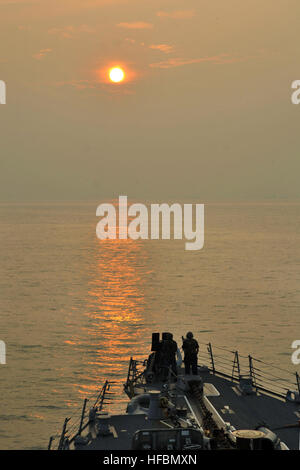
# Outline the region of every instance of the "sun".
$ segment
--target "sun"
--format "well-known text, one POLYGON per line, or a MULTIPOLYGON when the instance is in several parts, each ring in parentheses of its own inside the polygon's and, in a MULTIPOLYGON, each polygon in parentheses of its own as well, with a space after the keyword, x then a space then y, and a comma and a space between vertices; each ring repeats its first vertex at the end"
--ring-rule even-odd
POLYGON ((125 77, 125 73, 124 72, 120 67, 114 67, 109 70, 109 77, 111 81, 115 83, 119 83, 123 81, 125 77))

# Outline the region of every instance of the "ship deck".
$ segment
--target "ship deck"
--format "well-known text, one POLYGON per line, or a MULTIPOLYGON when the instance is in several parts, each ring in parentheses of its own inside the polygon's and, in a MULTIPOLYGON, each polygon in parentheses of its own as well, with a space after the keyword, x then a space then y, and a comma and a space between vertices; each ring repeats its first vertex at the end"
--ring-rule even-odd
POLYGON ((78 446, 78 449, 85 450, 127 450, 131 448, 132 439, 135 432, 141 429, 145 429, 149 426, 147 422, 146 415, 142 414, 138 415, 127 415, 114 415, 110 417, 110 429, 112 433, 111 435, 103 437, 97 437, 94 426, 90 426, 89 431, 91 438, 90 442, 84 446, 78 446))
POLYGON ((299 436, 300 428, 296 429, 295 428, 275 430, 277 428, 299 422, 300 416, 300 404, 287 402, 282 399, 260 392, 249 395, 243 395, 235 382, 213 374, 200 372, 205 384, 205 393, 207 401, 212 405, 215 411, 211 410, 215 415, 216 421, 229 423, 237 429, 253 429, 259 425, 264 425, 275 432, 286 445, 290 449, 299 449, 299 436))
MULTIPOLYGON (((253 429, 259 426, 265 426, 276 434, 280 439, 290 449, 295 449, 299 450, 300 438, 300 428, 276 429, 289 425, 296 425, 300 419, 300 404, 290 402, 283 399, 264 392, 257 391, 256 393, 245 395, 240 391, 237 382, 212 373, 205 367, 202 372, 200 367, 198 375, 203 379, 204 387, 205 402, 208 409, 213 413, 216 423, 222 428, 228 423, 236 429, 253 429)), ((189 398, 195 416, 201 424, 201 413, 197 406, 197 402, 191 395, 189 398)), ((146 387, 148 389, 159 389, 161 384, 157 383, 146 387)), ((184 374, 182 368, 180 375, 184 374)))
MULTIPOLYGON (((204 383, 204 399, 207 409, 212 412, 215 421, 220 428, 231 426, 236 429, 253 429, 260 425, 273 430, 284 444, 290 449, 299 449, 299 436, 300 428, 276 429, 287 425, 296 425, 300 418, 300 404, 288 402, 282 399, 260 392, 248 395, 241 394, 237 383, 221 376, 213 374, 207 370, 199 369, 199 373, 204 383)), ((143 430, 151 428, 164 429, 172 427, 172 423, 165 419, 157 421, 149 421, 146 414, 125 414, 109 416, 109 426, 111 434, 104 437, 98 436, 95 427, 91 424, 88 430, 89 441, 87 445, 77 447, 78 449, 95 450, 123 450, 130 449, 134 433, 138 430, 143 430)), ((181 400, 185 400, 188 409, 192 416, 201 426, 201 411, 197 405, 197 401, 192 394, 181 391, 181 400)), ((151 385, 140 384, 135 386, 135 395, 141 393, 162 389, 162 381, 151 385)), ((183 376, 183 371, 179 374, 183 376)))
POLYGON ((89 425, 88 434, 89 442, 84 445, 77 445, 76 448, 80 450, 101 450, 105 451, 124 450, 128 450, 132 448, 133 437, 136 431, 140 431, 152 429, 159 430, 166 430, 174 427, 168 419, 154 420, 148 420, 147 414, 125 414, 123 415, 115 415, 109 416, 109 423, 110 435, 102 436, 97 436, 97 432, 94 424, 89 425))

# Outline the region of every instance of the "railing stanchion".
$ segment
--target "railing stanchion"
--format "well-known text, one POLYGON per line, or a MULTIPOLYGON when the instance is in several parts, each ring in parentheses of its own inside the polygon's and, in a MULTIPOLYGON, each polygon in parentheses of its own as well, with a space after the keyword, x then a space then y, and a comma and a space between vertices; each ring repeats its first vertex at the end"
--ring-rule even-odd
POLYGON ((78 433, 79 437, 81 435, 83 424, 85 413, 86 407, 88 400, 89 399, 85 399, 84 402, 83 406, 82 411, 80 422, 78 433))
POLYGON ((48 446, 48 450, 51 450, 52 443, 54 439, 54 438, 52 435, 49 440, 48 446))
POLYGON ((296 382, 297 380, 298 392, 300 396, 300 378, 298 372, 296 372, 296 382))
POLYGON ((211 342, 210 344, 209 342, 208 347, 208 353, 209 351, 211 361, 213 374, 215 374, 215 367, 213 354, 211 342))
POLYGON ((234 356, 233 366, 232 371, 232 380, 234 379, 234 375, 235 367, 237 367, 238 377, 239 379, 240 377, 240 369, 239 356, 238 351, 235 351, 234 356))
POLYGON ((132 357, 130 357, 130 360, 128 370, 127 380, 126 384, 128 385, 130 380, 130 376, 132 363, 132 357))
POLYGON ((70 419, 71 418, 65 418, 65 419, 62 431, 60 438, 59 444, 58 446, 58 450, 63 450, 64 446, 65 437, 67 424, 70 419))
POLYGON ((253 359, 250 354, 248 357, 249 359, 249 373, 252 380, 253 386, 256 386, 256 381, 253 365, 253 359))

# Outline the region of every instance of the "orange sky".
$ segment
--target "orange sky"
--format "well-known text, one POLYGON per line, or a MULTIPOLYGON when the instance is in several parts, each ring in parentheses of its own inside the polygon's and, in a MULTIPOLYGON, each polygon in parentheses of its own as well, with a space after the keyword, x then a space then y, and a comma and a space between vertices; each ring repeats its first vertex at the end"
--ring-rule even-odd
POLYGON ((0 107, 1 145, 0 200, 97 199, 125 194, 131 197, 148 198, 195 198, 203 200, 286 198, 299 198, 298 174, 300 169, 297 140, 300 107, 290 105, 291 81, 300 79, 298 37, 300 8, 298 0, 246 0, 242 2, 235 0, 160 0, 0 0, 0 79, 7 83, 7 104, 0 107), (108 81, 106 72, 114 65, 123 66, 127 77, 121 85, 115 86, 108 81))

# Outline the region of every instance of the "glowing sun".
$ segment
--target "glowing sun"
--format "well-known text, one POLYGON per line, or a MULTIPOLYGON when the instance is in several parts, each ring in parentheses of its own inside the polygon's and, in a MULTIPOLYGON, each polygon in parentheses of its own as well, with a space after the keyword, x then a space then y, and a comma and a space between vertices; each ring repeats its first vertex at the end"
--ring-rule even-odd
POLYGON ((119 67, 114 67, 109 70, 109 77, 112 82, 117 83, 121 82, 124 80, 125 76, 125 74, 123 70, 119 67))

